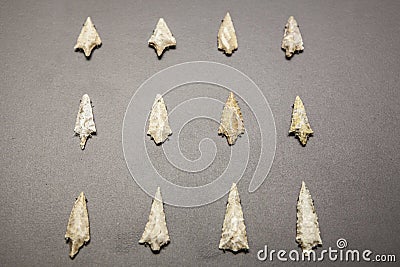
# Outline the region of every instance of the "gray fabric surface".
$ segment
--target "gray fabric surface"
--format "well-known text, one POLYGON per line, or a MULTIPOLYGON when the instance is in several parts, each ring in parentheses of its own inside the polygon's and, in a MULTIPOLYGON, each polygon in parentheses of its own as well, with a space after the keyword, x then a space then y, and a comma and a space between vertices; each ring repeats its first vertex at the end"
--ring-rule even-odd
MULTIPOLYGON (((18 1, 0 1, 1 84, 0 107, 1 158, 0 231, 0 262, 2 266, 101 266, 174 265, 193 266, 282 265, 279 261, 259 262, 256 253, 266 245, 274 249, 295 250, 296 202, 302 180, 306 181, 313 197, 319 218, 323 248, 336 247, 337 238, 346 238, 349 248, 400 255, 399 225, 400 182, 398 127, 400 123, 399 56, 399 37, 398 16, 400 1, 352 1, 18 1), (133 93, 151 75, 169 66, 195 60, 214 61, 232 66, 248 75, 261 89, 268 100, 275 118, 277 137, 276 155, 270 173, 260 188, 254 194, 246 191, 257 161, 257 138, 251 138, 254 150, 245 173, 238 186, 241 196, 250 249, 249 253, 232 254, 218 249, 227 196, 205 206, 197 208, 182 208, 164 205, 172 243, 155 256, 148 248, 138 244, 150 211, 151 199, 133 180, 125 164, 121 139, 123 116, 133 93), (68 258, 69 247, 64 240, 66 225, 74 200, 82 190, 86 194, 91 226, 91 242, 82 249, 73 261, 68 258), (87 92, 92 99, 98 135, 89 140, 84 151, 79 149, 79 139, 72 134, 80 97, 87 92), (302 97, 315 135, 304 148, 294 137, 286 135, 290 124, 291 106, 297 94, 302 97), (280 47, 284 25, 291 14, 299 21, 306 51, 287 61, 280 47), (72 51, 86 16, 91 16, 103 41, 101 48, 94 50, 91 60, 86 60, 83 53, 72 51), (176 49, 168 50, 160 61, 147 41, 159 17, 165 18, 178 43, 176 49), (216 49, 216 36, 220 22, 229 9, 238 35, 239 49, 230 58, 216 49)), ((198 141, 216 131, 217 123, 205 120, 197 120, 182 129, 182 151, 189 158, 199 157, 198 141), (199 129, 200 133, 193 137, 192 132, 199 129)), ((150 154, 159 170, 180 185, 194 186, 197 178, 172 170, 155 152, 150 154)), ((223 154, 226 142, 221 137, 212 137, 221 147, 211 172, 206 170, 204 182, 209 182, 222 171, 227 162, 223 154)), ((222 100, 226 99, 226 91, 210 86, 193 87, 193 94, 204 95, 210 94, 222 100)), ((249 118, 245 126, 249 135, 257 131, 254 119, 249 118)), ((167 106, 173 108, 184 93, 177 90, 167 106)), ((146 138, 149 149, 154 149, 150 140, 146 138)), ((243 106, 244 115, 249 107, 243 106)), ((321 264, 332 265, 328 260, 321 264)))

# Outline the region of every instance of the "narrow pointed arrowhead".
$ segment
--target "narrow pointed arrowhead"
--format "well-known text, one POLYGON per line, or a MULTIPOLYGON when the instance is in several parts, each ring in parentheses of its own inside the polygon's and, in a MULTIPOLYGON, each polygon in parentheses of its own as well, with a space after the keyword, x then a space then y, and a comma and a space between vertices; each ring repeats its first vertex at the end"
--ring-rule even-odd
POLYGON ((75 49, 81 49, 83 50, 86 57, 89 57, 92 51, 95 47, 100 46, 102 42, 94 25, 92 22, 90 17, 88 17, 82 28, 81 32, 77 40, 77 42, 74 48, 75 49))
POLYGON ((232 20, 230 15, 228 11, 222 22, 220 28, 218 32, 218 49, 223 50, 226 55, 230 55, 238 48, 238 44, 236 35, 232 20))
POLYGON ((161 95, 157 93, 152 109, 149 120, 149 125, 147 134, 151 136, 156 144, 162 144, 168 137, 168 136, 172 134, 172 131, 169 125, 167 108, 161 95))
POLYGON ((307 142, 309 135, 313 135, 313 131, 310 126, 303 103, 299 96, 297 96, 294 103, 292 115, 292 120, 289 132, 289 134, 294 133, 299 139, 302 145, 305 146, 307 142))
POLYGON ((240 199, 237 187, 234 182, 229 192, 228 200, 225 217, 223 225, 221 237, 219 245, 219 249, 226 250, 230 250, 236 252, 249 249, 247 238, 246 227, 244 223, 242 208, 240 203, 240 199))
POLYGON ((73 259, 81 247, 90 240, 89 223, 88 213, 86 204, 86 200, 85 196, 83 192, 81 192, 75 203, 71 212, 66 232, 65 237, 70 243, 70 251, 69 256, 73 259))
POLYGON ((91 135, 91 134, 96 132, 96 129, 93 115, 91 102, 89 97, 86 93, 82 97, 80 104, 79 109, 76 120, 75 129, 74 127, 75 134, 80 136, 80 140, 81 140, 80 144, 82 151, 85 147, 85 145, 87 140, 91 135))
POLYGON ((286 52, 286 57, 290 58, 297 51, 302 51, 304 50, 302 37, 296 20, 295 20, 293 16, 290 16, 287 23, 285 27, 284 36, 282 42, 282 46, 281 46, 286 52))
POLYGON ((316 213, 311 195, 303 180, 297 204, 297 228, 296 241, 302 248, 303 252, 309 253, 312 249, 318 245, 322 245, 322 240, 321 240, 319 227, 318 218, 316 213))
POLYGON ((142 244, 146 244, 150 245, 151 250, 156 252, 160 250, 163 245, 169 244, 170 240, 166 223, 165 214, 163 208, 163 203, 161 194, 160 187, 158 187, 152 205, 150 214, 149 219, 142 236, 138 243, 142 244))
POLYGON ((160 18, 154 31, 152 35, 148 41, 149 45, 153 46, 155 49, 159 58, 161 56, 166 48, 176 46, 176 40, 172 34, 166 23, 163 18, 160 18))
POLYGON ((239 136, 244 133, 245 129, 244 126, 242 113, 233 93, 231 92, 224 107, 221 117, 220 126, 217 134, 222 134, 226 136, 229 145, 233 145, 236 141, 239 136))

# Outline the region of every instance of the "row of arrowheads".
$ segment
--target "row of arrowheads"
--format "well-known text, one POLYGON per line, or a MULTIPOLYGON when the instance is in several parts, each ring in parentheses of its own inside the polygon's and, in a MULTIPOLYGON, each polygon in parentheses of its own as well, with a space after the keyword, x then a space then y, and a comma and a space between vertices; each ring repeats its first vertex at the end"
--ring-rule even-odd
MULTIPOLYGON (((223 224, 221 237, 219 245, 219 249, 224 250, 229 250, 235 252, 244 251, 248 251, 249 248, 241 203, 237 187, 234 182, 229 193, 225 216, 223 224)), ((301 247, 304 253, 308 255, 314 247, 322 244, 319 227, 318 219, 310 192, 303 181, 297 203, 297 220, 296 241, 301 247)), ((153 201, 148 221, 139 243, 149 245, 153 252, 159 252, 162 247, 170 242, 169 232, 168 231, 160 188, 158 187, 153 201)), ((90 240, 89 221, 85 195, 83 191, 76 200, 72 210, 70 216, 65 237, 70 243, 70 251, 69 256, 73 259, 80 249, 80 248, 90 240)))
MULTIPOLYGON (((229 145, 234 145, 238 137, 245 132, 242 112, 233 93, 231 91, 222 112, 218 134, 226 136, 229 145)), ((162 95, 157 94, 150 113, 148 130, 147 132, 157 145, 162 144, 172 133, 168 118, 168 112, 162 95)), ((88 138, 92 136, 96 132, 96 128, 93 115, 92 106, 89 96, 86 93, 81 100, 74 130, 76 135, 80 136, 80 145, 82 150, 84 149, 88 138)), ((293 134, 298 137, 302 145, 305 146, 309 136, 314 133, 309 123, 303 103, 299 96, 297 96, 293 105, 292 118, 289 134, 293 134)))
MULTIPOLYGON (((293 16, 290 16, 285 27, 284 34, 281 47, 286 51, 286 56, 290 58, 295 53, 303 50, 304 48, 301 34, 297 23, 293 16)), ((154 47, 159 58, 161 57, 165 49, 176 46, 176 40, 163 18, 160 18, 155 29, 148 42, 150 46, 154 47)), ((238 47, 237 38, 232 20, 229 11, 222 21, 218 34, 218 49, 223 50, 226 55, 231 55, 238 47)), ((90 56, 92 49, 102 44, 100 37, 89 16, 84 24, 74 49, 82 49, 87 57, 90 56)))

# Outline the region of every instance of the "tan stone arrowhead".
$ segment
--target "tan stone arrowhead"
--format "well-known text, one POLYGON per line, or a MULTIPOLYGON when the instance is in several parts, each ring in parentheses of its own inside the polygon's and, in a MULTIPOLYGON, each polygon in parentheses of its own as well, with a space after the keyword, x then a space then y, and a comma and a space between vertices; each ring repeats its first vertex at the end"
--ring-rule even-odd
POLYGON ((159 58, 161 56, 166 48, 176 46, 176 40, 174 36, 173 36, 164 19, 160 18, 154 31, 152 35, 148 41, 149 45, 154 47, 159 58))
POLYGON ((305 146, 307 142, 308 138, 308 136, 313 134, 313 131, 310 126, 303 103, 299 96, 296 96, 295 102, 293 107, 292 116, 292 120, 289 132, 289 134, 294 133, 299 139, 302 145, 305 146))
POLYGON ((86 204, 86 200, 85 196, 83 192, 81 192, 75 203, 71 212, 66 231, 65 237, 70 244, 70 251, 69 256, 73 259, 81 247, 90 240, 89 223, 88 213, 86 204))
POLYGON ((229 193, 227 206, 222 231, 222 233, 219 245, 219 249, 228 250, 235 252, 242 250, 248 250, 249 248, 247 238, 246 227, 244 223, 242 208, 240 203, 240 199, 237 187, 234 182, 229 193))
POLYGON ((302 248, 303 252, 309 253, 312 249, 312 248, 322 244, 319 227, 318 219, 313 202, 311 195, 303 180, 297 204, 297 228, 296 241, 302 248))
POLYGON ((79 135, 81 141, 80 144, 82 151, 85 147, 85 145, 88 138, 94 133, 96 133, 96 128, 93 115, 91 102, 89 96, 86 94, 84 94, 81 100, 74 130, 76 135, 79 135))
POLYGON ((95 47, 99 46, 103 43, 102 42, 94 25, 90 17, 88 17, 82 28, 81 32, 74 47, 74 49, 81 49, 83 50, 86 57, 90 56, 92 51, 95 47))
POLYGON ((163 208, 163 201, 161 196, 160 187, 158 187, 152 205, 150 213, 149 218, 142 236, 138 243, 142 244, 146 244, 150 245, 151 250, 156 252, 160 250, 163 245, 169 244, 170 240, 166 223, 165 214, 163 208))
POLYGON ((230 55, 238 48, 238 44, 236 35, 232 20, 230 15, 228 11, 222 22, 220 28, 218 32, 218 49, 222 50, 224 51, 226 55, 230 55))
POLYGON ((244 126, 242 113, 233 93, 231 92, 224 107, 221 117, 220 125, 219 127, 218 134, 222 134, 226 136, 229 145, 233 145, 236 141, 239 136, 244 133, 245 130, 244 126))
POLYGON ((147 134, 151 136, 156 144, 162 144, 168 137, 168 136, 172 134, 172 131, 169 125, 167 108, 166 107, 164 100, 160 94, 157 94, 153 105, 149 120, 149 125, 147 134))
POLYGON ((286 51, 286 57, 290 58, 297 51, 303 51, 304 49, 302 37, 296 20, 295 20, 293 16, 290 16, 287 23, 285 27, 284 36, 283 38, 281 47, 286 51))

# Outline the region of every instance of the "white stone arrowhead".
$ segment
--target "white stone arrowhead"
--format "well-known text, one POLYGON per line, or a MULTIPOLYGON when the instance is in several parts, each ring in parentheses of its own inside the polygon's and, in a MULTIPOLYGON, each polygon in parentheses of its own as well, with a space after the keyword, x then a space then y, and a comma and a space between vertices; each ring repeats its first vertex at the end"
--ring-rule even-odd
POLYGON ((91 103, 89 96, 86 94, 84 94, 81 100, 74 130, 76 134, 80 136, 80 140, 81 140, 80 144, 82 151, 85 147, 86 142, 89 136, 90 138, 92 133, 96 133, 96 129, 94 121, 94 120, 91 103))
POLYGON ((315 247, 318 245, 322 245, 322 240, 321 240, 319 227, 318 218, 316 213, 311 195, 303 180, 297 204, 297 228, 296 241, 302 248, 303 252, 308 253, 315 247))

